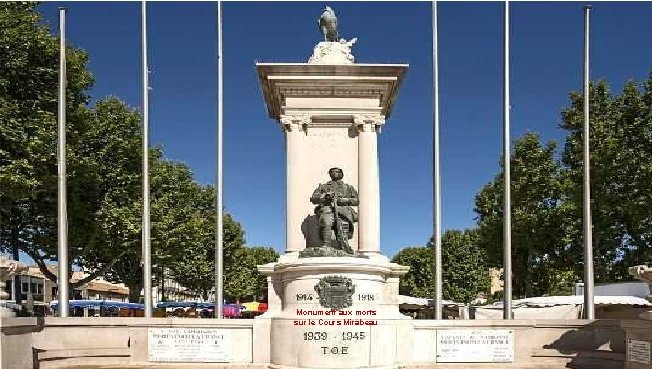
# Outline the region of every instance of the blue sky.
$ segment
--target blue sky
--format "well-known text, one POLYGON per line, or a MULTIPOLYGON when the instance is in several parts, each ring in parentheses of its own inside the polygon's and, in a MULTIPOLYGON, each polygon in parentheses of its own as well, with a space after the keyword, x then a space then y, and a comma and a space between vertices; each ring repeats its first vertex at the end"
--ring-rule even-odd
MULTIPOLYGON (((315 24, 324 2, 225 2, 223 19, 224 65, 224 205, 244 227, 248 244, 284 249, 284 140, 278 124, 267 116, 254 67, 255 62, 306 62, 321 36, 315 24)), ((381 250, 390 257, 405 246, 424 245, 432 230, 432 197, 431 16, 429 2, 329 2, 339 16, 341 37, 359 39, 353 50, 358 63, 410 63, 410 67, 398 96, 394 111, 379 139, 381 202, 381 250)), ((501 106, 502 82, 502 2, 440 2, 439 11, 443 229, 472 227, 475 223, 473 208, 475 194, 497 174, 502 134, 501 106)), ((151 73, 150 123, 152 143, 163 145, 166 157, 188 163, 200 183, 215 182, 216 126, 216 41, 215 2, 149 2, 148 7, 149 58, 151 73)), ((561 109, 568 105, 568 91, 581 89, 583 16, 582 2, 511 2, 512 138, 529 131, 539 132, 544 139, 563 140, 564 132, 558 128, 561 109)), ((140 108, 140 2, 47 2, 39 7, 55 33, 58 6, 68 7, 68 41, 90 52, 90 68, 97 79, 91 94, 96 100, 112 94, 140 108)), ((652 49, 649 44, 652 2, 595 2, 592 18, 592 79, 606 78, 617 92, 627 79, 643 80, 652 68, 652 49)))

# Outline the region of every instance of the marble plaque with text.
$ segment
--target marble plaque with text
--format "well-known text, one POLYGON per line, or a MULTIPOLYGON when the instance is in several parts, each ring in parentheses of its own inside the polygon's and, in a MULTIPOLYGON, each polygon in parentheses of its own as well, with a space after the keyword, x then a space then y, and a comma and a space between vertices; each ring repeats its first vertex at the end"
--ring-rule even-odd
POLYGON ((651 343, 648 341, 628 339, 627 344, 627 361, 645 364, 651 364, 651 343))
POLYGON ((229 335, 226 330, 211 328, 178 328, 148 328, 148 361, 155 362, 228 362, 230 358, 230 344, 229 335))
POLYGON ((436 361, 446 363, 501 362, 514 362, 514 335, 512 330, 496 329, 486 329, 480 330, 464 329, 452 330, 437 330, 436 361))

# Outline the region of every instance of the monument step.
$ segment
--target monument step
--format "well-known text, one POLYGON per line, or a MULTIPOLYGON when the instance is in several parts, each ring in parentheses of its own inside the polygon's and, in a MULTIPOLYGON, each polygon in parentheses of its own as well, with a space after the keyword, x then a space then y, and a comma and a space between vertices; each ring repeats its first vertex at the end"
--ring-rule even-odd
POLYGON ((52 366, 40 367, 43 368, 71 369, 169 369, 173 368, 177 369, 204 369, 208 368, 215 369, 268 369, 270 366, 258 364, 230 364, 208 363, 158 363, 136 364, 127 364, 127 363, 118 365, 114 363, 112 364, 77 364, 61 366, 52 366))
MULTIPOLYGON (((584 369, 623 369, 623 362, 619 361, 592 357, 576 357, 572 358, 564 357, 556 357, 554 358, 538 358, 526 363, 427 363, 419 364, 397 365, 395 369, 496 369, 500 368, 515 369, 559 369, 563 368, 584 369)), ((203 369, 207 368, 216 369, 268 369, 276 366, 257 364, 230 364, 208 363, 177 363, 115 364, 85 364, 58 366, 47 366, 42 368, 79 369, 153 369, 157 368, 164 369, 174 368, 185 369, 203 369)))

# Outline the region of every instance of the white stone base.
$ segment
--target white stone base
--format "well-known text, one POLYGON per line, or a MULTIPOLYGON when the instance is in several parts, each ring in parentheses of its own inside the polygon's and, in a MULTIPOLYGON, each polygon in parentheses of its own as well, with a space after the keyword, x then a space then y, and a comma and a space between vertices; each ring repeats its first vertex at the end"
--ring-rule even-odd
POLYGON ((407 272, 408 268, 388 262, 386 258, 379 255, 371 258, 337 257, 305 258, 301 259, 282 258, 280 262, 261 266, 261 271, 270 277, 270 310, 256 323, 262 326, 268 324, 270 341, 269 361, 275 368, 392 368, 399 364, 410 360, 411 351, 412 323, 410 318, 399 313, 398 306, 398 290, 399 276, 407 272), (329 276, 339 276, 351 279, 354 287, 351 306, 338 310, 331 309, 323 305, 315 288, 321 279, 329 276))
POLYGON ((317 318, 312 320, 317 324, 313 326, 294 326, 295 319, 272 318, 271 337, 271 363, 278 365, 299 368, 378 368, 393 367, 399 361, 406 361, 411 351, 409 340, 411 336, 412 326, 410 321, 405 319, 373 319, 378 325, 370 326, 348 326, 318 325, 343 321, 343 317, 331 319, 317 318), (313 337, 319 337, 319 340, 308 340, 313 337), (407 348, 404 353, 400 351, 407 348), (398 360, 402 356, 404 360, 398 360), (322 335, 326 340, 321 339, 322 335))
MULTIPOLYGON (((175 368, 248 369, 289 368, 293 365, 270 364, 270 319, 219 319, 137 318, 76 318, 45 317, 41 318, 0 318, 0 367, 13 369, 90 367, 97 368, 175 368), (148 362, 148 329, 157 328, 194 328, 226 331, 232 342, 229 351, 233 361, 229 363, 178 363, 148 362)), ((414 327, 411 338, 400 336, 396 338, 398 353, 408 348, 412 353, 408 360, 385 366, 373 364, 376 369, 398 367, 413 369, 437 368, 442 369, 500 369, 505 368, 552 369, 570 366, 581 368, 609 368, 652 369, 650 365, 626 361, 625 329, 628 340, 651 341, 652 322, 637 320, 622 321, 611 320, 503 320, 492 320, 405 320, 414 327), (437 363, 436 337, 438 331, 450 330, 506 329, 514 331, 514 363, 437 363)), ((274 342, 274 348, 282 350, 283 342, 274 342)), ((378 349, 370 348, 371 357, 376 355, 378 349)), ((375 341, 369 341, 369 345, 375 345, 375 341)), ((328 365, 325 359, 322 368, 328 365)))

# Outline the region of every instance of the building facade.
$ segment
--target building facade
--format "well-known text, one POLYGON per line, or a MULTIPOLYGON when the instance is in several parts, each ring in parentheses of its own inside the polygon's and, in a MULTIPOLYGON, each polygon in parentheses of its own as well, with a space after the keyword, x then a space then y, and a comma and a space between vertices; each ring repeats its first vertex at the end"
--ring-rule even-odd
MULTIPOLYGON (((50 302, 57 299, 58 295, 58 288, 56 283, 45 277, 39 267, 35 265, 30 265, 27 270, 21 272, 17 275, 11 277, 7 277, 5 281, 5 290, 10 296, 8 300, 18 302, 34 315, 41 316, 51 315, 50 302)), ((75 288, 71 288, 71 299, 76 300, 92 300, 128 301, 129 289, 123 284, 110 283, 102 278, 95 278, 89 282, 75 288)), ((81 271, 74 271, 70 283, 74 283, 88 276, 88 273, 81 271)), ((48 270, 56 275, 58 271, 57 265, 48 266, 48 270)))

